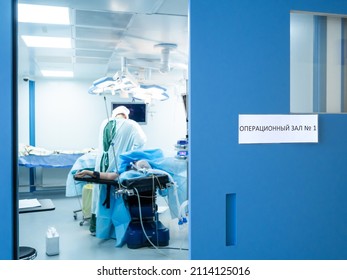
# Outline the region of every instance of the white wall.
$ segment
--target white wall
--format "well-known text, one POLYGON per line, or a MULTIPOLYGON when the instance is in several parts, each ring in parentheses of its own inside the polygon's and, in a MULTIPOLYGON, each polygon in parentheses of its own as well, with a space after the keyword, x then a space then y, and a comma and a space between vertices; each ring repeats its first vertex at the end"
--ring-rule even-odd
MULTIPOLYGON (((36 146, 52 150, 79 150, 92 147, 96 148, 100 122, 107 117, 104 98, 99 96, 93 96, 87 93, 92 81, 61 80, 55 79, 49 80, 45 79, 35 80, 36 132, 36 146)), ((186 117, 183 102, 179 92, 174 86, 168 89, 170 97, 166 102, 154 101, 148 106, 147 124, 142 126, 148 138, 145 148, 161 148, 168 155, 174 154, 174 145, 177 140, 186 136, 186 117)), ((18 89, 18 129, 19 143, 29 144, 29 82, 19 81, 18 89)), ((112 96, 107 96, 106 104, 110 113, 111 111, 111 103, 116 101, 127 102, 131 102, 131 99, 122 99, 112 96)))

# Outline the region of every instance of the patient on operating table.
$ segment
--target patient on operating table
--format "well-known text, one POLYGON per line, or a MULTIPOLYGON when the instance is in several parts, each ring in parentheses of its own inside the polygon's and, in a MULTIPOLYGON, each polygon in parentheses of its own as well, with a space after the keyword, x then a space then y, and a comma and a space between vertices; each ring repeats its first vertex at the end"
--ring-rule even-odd
MULTIPOLYGON (((187 199, 187 162, 172 157, 166 157, 161 149, 138 149, 121 153, 118 158, 117 164, 109 168, 107 172, 96 169, 97 165, 95 162, 83 161, 79 161, 72 168, 70 172, 72 178, 92 177, 94 181, 113 180, 117 182, 121 185, 126 180, 145 178, 149 176, 167 175, 170 183, 167 188, 162 189, 158 188, 158 195, 163 196, 169 207, 171 218, 181 220, 181 207, 187 199)), ((111 190, 110 205, 110 209, 103 205, 107 196, 107 187, 97 187, 100 191, 98 206, 98 216, 95 236, 102 239, 116 238, 116 246, 121 246, 125 240, 128 225, 131 220, 129 209, 127 204, 122 195, 118 195, 114 190, 118 184, 115 184, 111 190)), ((76 182, 67 184, 67 188, 72 189, 76 189, 76 182)), ((82 181, 83 185, 86 181, 82 181)), ((97 182, 94 189, 98 184, 97 182)))

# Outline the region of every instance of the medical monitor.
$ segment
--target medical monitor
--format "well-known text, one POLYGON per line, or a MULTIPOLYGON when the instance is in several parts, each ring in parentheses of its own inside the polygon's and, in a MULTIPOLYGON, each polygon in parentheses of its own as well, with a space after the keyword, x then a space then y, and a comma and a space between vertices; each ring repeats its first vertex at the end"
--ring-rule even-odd
POLYGON ((129 119, 131 119, 139 123, 140 124, 146 124, 146 120, 147 120, 146 116, 146 112, 147 108, 145 103, 130 102, 126 103, 115 102, 113 103, 112 104, 112 110, 119 106, 124 106, 128 108, 130 112, 129 117, 129 119))

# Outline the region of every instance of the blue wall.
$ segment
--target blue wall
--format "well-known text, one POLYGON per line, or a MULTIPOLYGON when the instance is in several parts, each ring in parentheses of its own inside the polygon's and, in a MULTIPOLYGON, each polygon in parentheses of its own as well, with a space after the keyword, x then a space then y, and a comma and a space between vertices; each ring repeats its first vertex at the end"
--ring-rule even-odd
POLYGON ((347 1, 290 0, 190 0, 191 59, 190 72, 190 157, 191 259, 347 259, 347 155, 347 115, 319 115, 319 144, 282 144, 238 145, 238 114, 289 114, 290 96, 290 10, 296 10, 347 14, 347 1), (235 245, 227 246, 226 225, 226 194, 235 194, 236 199, 235 236, 235 245))
POLYGON ((13 19, 12 15, 13 7, 13 1, 2 1, 0 5, 0 32, 1 36, 0 53, 0 59, 2 68, 0 78, 1 89, 0 100, 1 107, 0 114, 0 168, 1 172, 0 195, 0 211, 1 215, 0 230, 0 260, 17 258, 17 209, 17 200, 15 188, 16 166, 16 133, 16 128, 15 124, 16 113, 13 109, 16 101, 15 93, 16 81, 14 73, 16 68, 14 59, 16 52, 13 41, 13 19))

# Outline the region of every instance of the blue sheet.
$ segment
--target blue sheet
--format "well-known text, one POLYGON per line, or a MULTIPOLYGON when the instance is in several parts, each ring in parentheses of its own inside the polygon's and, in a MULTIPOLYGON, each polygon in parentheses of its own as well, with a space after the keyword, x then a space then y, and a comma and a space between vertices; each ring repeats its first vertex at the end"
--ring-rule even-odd
POLYGON ((75 181, 73 177, 76 172, 83 169, 94 169, 95 167, 96 158, 97 154, 95 153, 87 153, 77 158, 77 159, 72 166, 72 167, 68 175, 66 182, 66 196, 69 197, 78 196, 82 194, 82 190, 84 185, 88 183, 81 181, 75 181))
POLYGON ((22 166, 30 168, 36 167, 53 168, 67 168, 72 167, 75 162, 82 154, 52 154, 50 155, 34 155, 20 156, 18 159, 19 166, 22 166))

